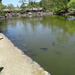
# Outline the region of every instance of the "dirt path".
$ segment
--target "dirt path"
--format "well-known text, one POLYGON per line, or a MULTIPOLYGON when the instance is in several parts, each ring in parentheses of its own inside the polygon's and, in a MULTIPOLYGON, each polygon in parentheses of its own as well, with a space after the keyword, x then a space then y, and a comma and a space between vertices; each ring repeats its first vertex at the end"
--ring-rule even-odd
POLYGON ((41 68, 40 65, 39 65, 35 62, 29 57, 27 55, 23 54, 23 52, 12 44, 10 40, 8 40, 1 32, 0 34, 0 67, 4 67, 4 68, 0 73, 0 75, 50 75, 47 71, 43 71, 45 70, 41 68))

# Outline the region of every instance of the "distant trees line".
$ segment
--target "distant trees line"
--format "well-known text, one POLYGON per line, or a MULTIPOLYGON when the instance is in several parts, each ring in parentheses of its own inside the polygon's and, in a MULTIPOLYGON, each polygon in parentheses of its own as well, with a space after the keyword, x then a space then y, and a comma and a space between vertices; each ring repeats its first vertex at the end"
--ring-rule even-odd
MULTIPOLYGON (((15 7, 20 8, 24 11, 27 9, 25 8, 32 8, 33 7, 38 8, 42 7, 44 10, 45 11, 49 10, 48 11, 58 12, 59 10, 66 9, 69 7, 74 8, 75 6, 75 2, 73 2, 68 6, 67 6, 70 1, 71 0, 41 0, 40 2, 36 2, 36 0, 28 0, 30 1, 26 0, 19 0, 19 3, 21 3, 21 6, 16 5, 18 6, 15 7)), ((10 9, 14 9, 15 8, 13 4, 9 4, 6 6, 2 4, 2 0, 0 0, 0 10, 3 9, 7 8, 10 9)))
POLYGON ((21 0, 18 2, 22 3, 21 8, 23 9, 24 7, 24 10, 26 6, 26 8, 34 7, 39 8, 37 7, 41 7, 45 10, 44 11, 48 10, 49 11, 58 12, 60 10, 69 8, 67 6, 67 4, 71 1, 69 0, 41 0, 40 2, 36 2, 36 0, 29 0, 28 5, 27 3, 27 7, 26 4, 27 1, 25 0, 21 0))
POLYGON ((60 10, 68 8, 67 7, 67 5, 70 0, 41 0, 40 3, 41 6, 46 10, 50 10, 54 12, 56 12, 60 10))
POLYGON ((46 10, 51 11, 52 11, 56 13, 57 12, 60 10, 66 9, 69 8, 75 8, 75 2, 71 2, 71 4, 70 1, 72 0, 41 0, 40 2, 36 2, 36 0, 29 0, 27 3, 27 0, 21 0, 18 2, 22 3, 20 7, 23 9, 28 8, 36 7, 37 8, 41 7, 45 10, 43 11, 48 11, 46 10), (68 5, 69 2, 70 4, 68 5))

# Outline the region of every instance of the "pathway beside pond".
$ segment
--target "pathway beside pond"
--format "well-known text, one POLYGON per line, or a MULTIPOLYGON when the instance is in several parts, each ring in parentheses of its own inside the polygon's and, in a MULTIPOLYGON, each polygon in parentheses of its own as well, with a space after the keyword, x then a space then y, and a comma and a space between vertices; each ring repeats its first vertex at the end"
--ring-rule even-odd
POLYGON ((3 68, 0 73, 0 75, 51 75, 49 73, 42 68, 41 68, 39 64, 34 61, 29 57, 26 55, 19 49, 12 44, 10 40, 7 39, 9 38, 6 38, 1 32, 0 35, 0 67, 4 67, 3 68))

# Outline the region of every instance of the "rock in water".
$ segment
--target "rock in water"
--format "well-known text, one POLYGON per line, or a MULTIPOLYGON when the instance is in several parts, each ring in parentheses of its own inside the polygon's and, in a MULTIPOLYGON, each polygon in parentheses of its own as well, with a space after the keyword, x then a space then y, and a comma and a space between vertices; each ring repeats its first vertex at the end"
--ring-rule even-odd
POLYGON ((2 71, 4 67, 0 67, 0 73, 2 71))

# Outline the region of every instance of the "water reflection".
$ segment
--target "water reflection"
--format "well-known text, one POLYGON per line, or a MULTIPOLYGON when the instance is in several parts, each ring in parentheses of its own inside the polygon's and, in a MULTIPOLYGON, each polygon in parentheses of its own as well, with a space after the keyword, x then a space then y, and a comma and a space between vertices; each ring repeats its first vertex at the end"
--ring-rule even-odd
POLYGON ((5 20, 1 20, 0 23, 0 31, 4 33, 14 44, 16 46, 21 49, 24 53, 31 57, 32 59, 36 61, 43 67, 44 67, 44 69, 48 71, 53 75, 75 75, 75 70, 74 72, 75 66, 75 57, 74 59, 75 55, 75 21, 73 20, 74 21, 69 21, 64 18, 65 17, 53 16, 48 16, 50 17, 46 16, 48 17, 40 17, 36 18, 38 17, 32 18, 17 18, 5 20))

